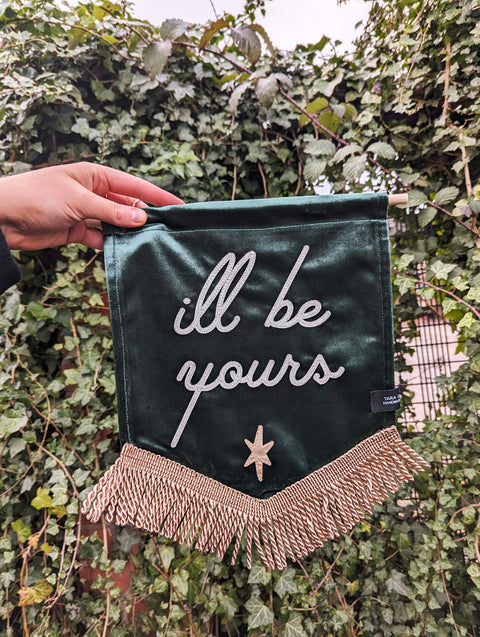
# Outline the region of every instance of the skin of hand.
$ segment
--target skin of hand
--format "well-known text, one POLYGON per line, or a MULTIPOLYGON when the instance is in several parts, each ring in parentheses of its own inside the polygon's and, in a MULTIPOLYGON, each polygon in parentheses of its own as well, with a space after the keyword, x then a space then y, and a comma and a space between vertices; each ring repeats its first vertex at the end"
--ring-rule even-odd
POLYGON ((44 168, 25 173, 0 178, 0 227, 10 249, 33 250, 73 243, 81 243, 89 247, 99 249, 103 248, 103 238, 99 222, 104 221, 114 225, 133 228, 142 226, 146 221, 148 215, 134 204, 146 205, 144 201, 156 206, 183 204, 182 200, 145 180, 112 168, 88 162, 80 162, 73 164, 44 168))

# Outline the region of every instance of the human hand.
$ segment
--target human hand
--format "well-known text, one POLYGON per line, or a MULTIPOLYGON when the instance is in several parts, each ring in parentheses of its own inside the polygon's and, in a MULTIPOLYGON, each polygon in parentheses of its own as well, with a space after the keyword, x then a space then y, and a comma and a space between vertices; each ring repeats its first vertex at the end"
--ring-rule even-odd
POLYGON ((0 178, 0 227, 10 249, 33 250, 72 243, 81 243, 89 247, 100 249, 104 246, 102 232, 98 229, 100 220, 122 227, 138 227, 143 225, 147 219, 146 212, 134 206, 137 201, 145 201, 158 206, 182 204, 182 200, 145 180, 112 168, 87 162, 45 168, 25 173, 0 178))

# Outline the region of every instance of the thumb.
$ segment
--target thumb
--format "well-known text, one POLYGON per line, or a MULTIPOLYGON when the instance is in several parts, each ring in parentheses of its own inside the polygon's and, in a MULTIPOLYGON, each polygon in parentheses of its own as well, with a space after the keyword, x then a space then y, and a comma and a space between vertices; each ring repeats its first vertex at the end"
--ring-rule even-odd
POLYGON ((97 219, 117 226, 126 227, 136 227, 144 225, 147 219, 147 214, 142 209, 122 204, 91 193, 87 204, 82 211, 83 218, 97 219))

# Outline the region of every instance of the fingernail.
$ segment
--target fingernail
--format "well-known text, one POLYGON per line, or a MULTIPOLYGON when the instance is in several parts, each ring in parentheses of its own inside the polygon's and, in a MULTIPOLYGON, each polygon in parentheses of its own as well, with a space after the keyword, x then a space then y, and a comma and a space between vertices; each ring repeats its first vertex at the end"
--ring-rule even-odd
POLYGON ((137 208, 132 208, 132 219, 134 223, 142 224, 145 223, 147 217, 146 213, 142 210, 137 208))

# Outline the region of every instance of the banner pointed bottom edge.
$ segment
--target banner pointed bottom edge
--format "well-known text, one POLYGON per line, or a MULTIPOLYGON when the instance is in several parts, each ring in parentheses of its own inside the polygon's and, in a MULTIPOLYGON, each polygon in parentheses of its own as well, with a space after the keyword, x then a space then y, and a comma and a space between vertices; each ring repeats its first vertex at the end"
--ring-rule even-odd
POLYGON ((123 447, 120 456, 89 493, 81 510, 91 522, 97 522, 104 513, 107 522, 123 526, 130 526, 186 544, 190 547, 222 557, 233 542, 232 565, 236 561, 243 537, 245 537, 247 567, 251 569, 253 545, 264 564, 269 568, 284 569, 288 559, 295 561, 305 557, 327 541, 347 532, 372 512, 373 507, 395 493, 401 485, 413 479, 414 475, 429 466, 400 436, 394 425, 370 436, 339 457, 267 499, 255 498, 169 459, 127 443, 123 447))

